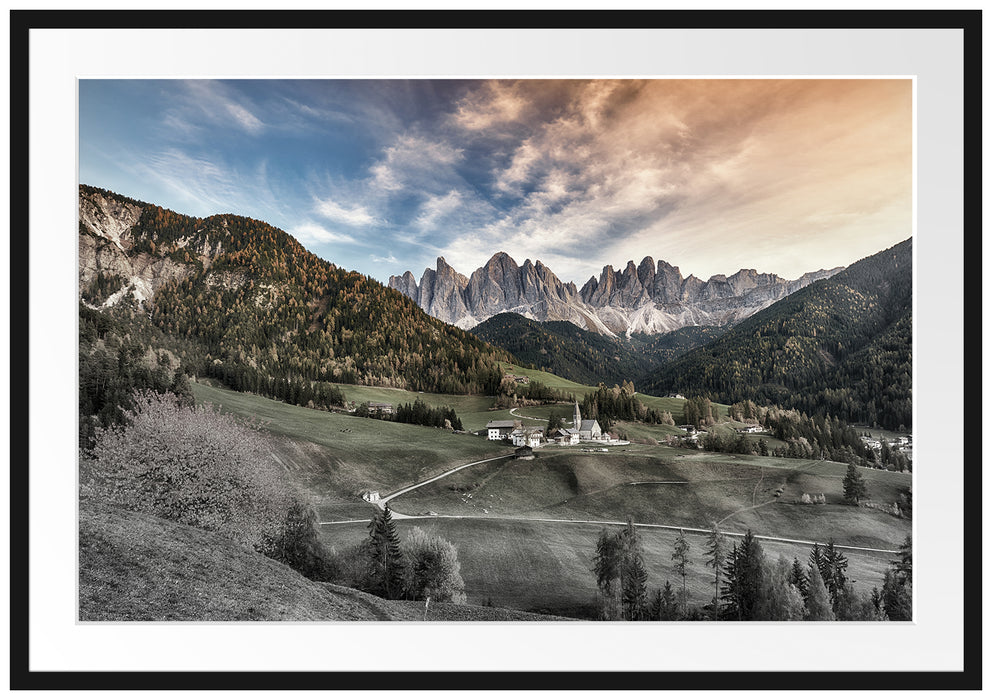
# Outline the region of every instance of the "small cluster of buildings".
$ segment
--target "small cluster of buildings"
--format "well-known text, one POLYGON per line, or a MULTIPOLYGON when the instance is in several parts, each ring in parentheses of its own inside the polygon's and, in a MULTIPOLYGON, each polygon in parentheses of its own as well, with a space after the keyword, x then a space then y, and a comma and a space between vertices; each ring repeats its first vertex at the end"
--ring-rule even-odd
POLYGON ((542 444, 552 442, 563 445, 573 445, 588 441, 607 442, 611 440, 609 434, 604 434, 597 420, 583 420, 577 401, 574 408, 572 428, 559 428, 546 435, 544 429, 539 427, 525 427, 520 420, 496 420, 488 422, 486 428, 488 439, 495 441, 509 439, 516 447, 537 447, 542 444))
POLYGON ((912 458, 912 449, 913 445, 911 436, 901 436, 891 439, 885 439, 868 435, 864 435, 860 438, 866 446, 876 450, 880 450, 884 441, 891 449, 900 451, 906 453, 908 457, 912 458))
POLYGON ((529 377, 521 375, 517 375, 510 373, 505 373, 504 376, 505 379, 511 379, 518 384, 529 384, 529 377))

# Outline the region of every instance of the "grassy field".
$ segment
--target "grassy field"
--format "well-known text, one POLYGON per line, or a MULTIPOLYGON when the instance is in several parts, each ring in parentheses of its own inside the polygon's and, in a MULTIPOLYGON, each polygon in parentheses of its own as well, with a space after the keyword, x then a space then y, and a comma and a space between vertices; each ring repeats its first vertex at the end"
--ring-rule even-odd
MULTIPOLYGON (((596 542, 603 525, 498 520, 430 518, 397 521, 401 539, 415 526, 432 531, 457 545, 468 602, 479 606, 489 601, 498 606, 567 617, 595 617, 597 586, 592 570, 596 542)), ((640 527, 650 593, 670 580, 674 587, 681 587, 681 580, 672 568, 671 554, 678 532, 640 527)), ((687 533, 692 561, 687 578, 687 588, 691 603, 705 603, 712 595, 712 570, 705 567, 705 536, 687 533)), ((846 551, 849 562, 848 574, 859 590, 870 590, 873 585, 881 586, 882 577, 889 560, 888 556, 846 551)), ((367 534, 361 524, 342 524, 322 527, 322 538, 328 546, 343 548, 359 543, 367 534)), ((810 547, 785 543, 761 542, 767 557, 807 560, 810 547)))
MULTIPOLYGON (((759 535, 895 550, 910 532, 912 522, 879 511, 843 505, 845 464, 712 453, 643 444, 609 447, 606 452, 584 452, 581 446, 540 448, 534 461, 501 460, 466 468, 391 501, 397 514, 454 516, 397 519, 402 534, 415 525, 430 527, 457 546, 470 601, 567 616, 590 616, 595 607, 595 582, 589 568, 600 524, 534 522, 538 519, 624 521, 629 515, 635 522, 665 526, 707 528, 716 520, 724 531, 741 532, 749 528, 759 535), (826 505, 801 505, 802 494, 825 494, 826 505)), ((374 507, 360 499, 364 489, 385 494, 469 462, 512 453, 511 449, 475 436, 304 409, 258 397, 195 384, 196 400, 221 406, 223 411, 262 419, 273 436, 273 452, 290 474, 316 497, 321 521, 359 520, 359 523, 322 525, 323 541, 340 552, 364 538, 374 507)), ((675 578, 670 564, 674 530, 644 528, 646 559, 653 588, 675 578)), ((864 591, 878 584, 892 555, 849 551, 850 575, 864 591)), ((872 499, 892 503, 911 482, 911 475, 863 469, 872 499)), ((708 600, 710 575, 702 564, 703 536, 690 535, 696 562, 687 585, 694 601, 708 600)), ((766 542, 766 552, 806 560, 808 545, 766 542)), ((567 406, 520 408, 518 414, 540 418, 567 406)), ((644 436, 663 436, 664 426, 630 426, 644 436)), ((487 418, 511 418, 509 411, 485 412, 487 418)))
POLYGON ((193 390, 197 402, 214 404, 223 412, 262 421, 264 428, 272 434, 275 456, 297 480, 317 498, 322 518, 346 518, 351 515, 368 513, 369 506, 360 497, 365 490, 376 490, 384 494, 462 464, 513 452, 509 447, 472 435, 455 434, 447 431, 307 409, 256 396, 194 383, 193 390))
POLYGON ((508 363, 500 363, 504 370, 518 376, 525 376, 532 380, 554 389, 574 393, 576 399, 580 400, 585 393, 597 391, 597 386, 583 385, 544 371, 526 368, 508 363))
MULTIPOLYGON (((384 600, 349 588, 308 580, 288 567, 242 547, 220 535, 145 514, 115 509, 88 501, 80 503, 79 556, 79 616, 82 621, 150 621, 207 620, 228 621, 328 621, 423 620, 423 603, 384 600)), ((447 621, 540 620, 544 618, 501 608, 432 604, 428 620, 447 621)))
MULTIPOLYGON (((550 517, 573 520, 624 520, 628 515, 637 522, 703 528, 716 521, 729 530, 752 530, 781 537, 824 542, 831 538, 843 544, 895 550, 910 531, 910 521, 878 511, 844 505, 842 481, 847 466, 835 463, 709 454, 670 454, 663 448, 655 448, 655 454, 612 448, 606 454, 539 450, 536 460, 524 462, 510 460, 473 466, 397 498, 391 504, 396 511, 418 515, 430 511, 445 515, 550 517), (824 494, 827 504, 806 506, 799 502, 803 493, 824 494)), ((897 501, 900 489, 909 486, 909 476, 876 470, 862 470, 874 499, 885 502, 897 501)))

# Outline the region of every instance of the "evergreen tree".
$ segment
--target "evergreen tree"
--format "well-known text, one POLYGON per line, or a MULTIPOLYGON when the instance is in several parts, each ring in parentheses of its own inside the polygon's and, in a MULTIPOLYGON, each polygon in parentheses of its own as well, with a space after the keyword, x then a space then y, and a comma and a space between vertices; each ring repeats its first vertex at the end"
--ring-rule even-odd
POLYGON ((676 595, 671 585, 670 581, 666 580, 663 588, 657 591, 652 611, 652 619, 663 621, 674 621, 679 619, 679 608, 676 595))
POLYGON ((912 583, 900 577, 898 573, 891 569, 885 572, 883 580, 883 587, 881 593, 883 607, 886 615, 891 621, 912 621, 912 583))
POLYGON ((369 524, 369 538, 367 542, 368 564, 367 586, 371 592, 388 599, 398 598, 403 590, 405 574, 403 557, 400 540, 387 503, 383 509, 375 514, 369 524))
POLYGON ((763 570, 764 554, 759 542, 749 528, 740 544, 734 546, 725 571, 725 584, 722 596, 725 601, 724 618, 742 620, 755 620, 762 593, 764 575, 763 570))
POLYGON ((711 531, 707 537, 707 545, 706 554, 708 558, 705 564, 714 569, 714 594, 712 604, 713 620, 719 620, 719 597, 721 577, 726 556, 726 540, 722 532, 718 529, 718 525, 714 521, 711 531))
POLYGON ((553 410, 548 419, 545 434, 550 437, 553 432, 563 427, 563 420, 553 410))
POLYGON ((632 521, 628 516, 626 528, 619 533, 621 559, 620 570, 622 608, 625 620, 636 620, 642 618, 647 601, 647 574, 643 562, 640 538, 632 521))
POLYGON ((606 619, 615 619, 617 612, 618 583, 620 576, 620 541, 616 534, 603 528, 597 541, 593 571, 596 576, 597 584, 602 600, 602 606, 601 615, 606 619))
POLYGON ((901 547, 899 557, 885 572, 881 594, 882 606, 888 619, 895 621, 907 621, 912 619, 912 536, 908 536, 901 547))
POLYGON ((846 474, 843 480, 844 498, 845 502, 853 505, 857 505, 861 502, 869 499, 869 493, 866 482, 859 469, 855 464, 851 463, 848 467, 846 474))
POLYGON ((842 554, 831 539, 823 550, 821 575, 828 590, 832 602, 835 606, 847 582, 846 571, 848 564, 847 558, 842 554))
POLYGON ((805 600, 808 594, 808 578, 802 566, 797 557, 794 557, 792 564, 790 578, 790 583, 796 587, 805 600))
POLYGON ((681 602, 684 611, 688 605, 687 590, 686 586, 687 568, 692 562, 689 556, 690 546, 684 535, 684 531, 680 529, 679 534, 674 543, 674 549, 671 558, 675 563, 674 569, 683 579, 681 602))
POLYGON ((895 571, 901 575, 907 583, 912 583, 912 536, 908 535, 904 542, 900 547, 899 552, 899 559, 893 563, 895 571))
POLYGON ((647 609, 647 573, 640 554, 629 558, 624 567, 622 598, 623 613, 626 620, 640 620, 645 618, 647 609))

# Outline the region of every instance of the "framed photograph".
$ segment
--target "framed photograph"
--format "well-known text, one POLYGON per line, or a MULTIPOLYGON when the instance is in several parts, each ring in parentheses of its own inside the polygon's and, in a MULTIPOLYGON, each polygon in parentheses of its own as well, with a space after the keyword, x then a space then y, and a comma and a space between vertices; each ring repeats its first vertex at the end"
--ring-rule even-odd
POLYGON ((981 430, 981 405, 967 400, 963 378, 980 374, 980 166, 981 116, 980 11, 385 11, 11 12, 11 232, 11 306, 12 553, 12 688, 431 690, 620 689, 979 689, 980 636, 981 583, 981 458, 968 436, 981 430))

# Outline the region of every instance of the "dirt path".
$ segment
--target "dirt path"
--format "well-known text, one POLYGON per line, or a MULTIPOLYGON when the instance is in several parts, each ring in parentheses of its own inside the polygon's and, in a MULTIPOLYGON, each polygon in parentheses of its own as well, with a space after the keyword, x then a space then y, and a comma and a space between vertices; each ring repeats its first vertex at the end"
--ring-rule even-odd
POLYGON ((547 419, 540 418, 531 416, 526 416, 516 413, 517 408, 509 409, 509 413, 514 416, 518 418, 536 421, 543 422, 547 423, 547 419))
MULTIPOLYGON (((384 509, 386 503, 395 498, 452 474, 463 469, 480 464, 505 459, 513 456, 509 454, 477 461, 455 467, 438 475, 399 490, 395 491, 380 498, 375 504, 381 509, 384 509)), ((409 517, 400 514, 393 512, 394 517, 409 517)))

